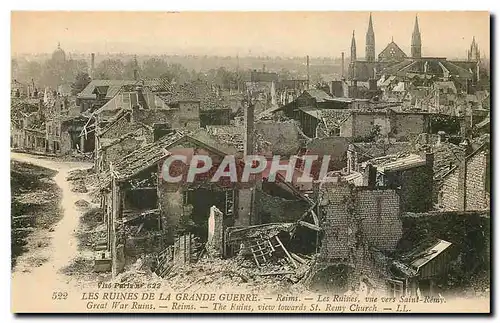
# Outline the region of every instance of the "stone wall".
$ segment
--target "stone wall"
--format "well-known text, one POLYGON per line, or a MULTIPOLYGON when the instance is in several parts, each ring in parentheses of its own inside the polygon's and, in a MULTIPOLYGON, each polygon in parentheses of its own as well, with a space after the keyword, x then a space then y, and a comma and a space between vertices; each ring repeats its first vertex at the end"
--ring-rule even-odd
POLYGON ((405 141, 414 136, 418 135, 418 134, 427 132, 427 117, 422 114, 417 114, 404 113, 400 114, 394 114, 391 121, 391 132, 394 137, 401 141, 405 141))
POLYGON ((458 196, 457 191, 458 185, 458 168, 454 168, 456 169, 443 179, 438 198, 438 203, 444 210, 451 211, 457 210, 458 206, 458 196))
POLYGON ((487 174, 486 170, 487 166, 487 159, 490 152, 487 150, 482 150, 470 158, 467 162, 466 185, 466 210, 483 210, 490 209, 490 194, 486 186, 487 183, 486 178, 487 174))
POLYGON ((449 174, 442 179, 442 183, 439 187, 438 202, 440 207, 445 211, 464 210, 485 210, 490 209, 490 194, 489 190, 490 180, 490 174, 487 170, 489 167, 490 150, 485 147, 470 156, 457 167, 452 170, 449 174))

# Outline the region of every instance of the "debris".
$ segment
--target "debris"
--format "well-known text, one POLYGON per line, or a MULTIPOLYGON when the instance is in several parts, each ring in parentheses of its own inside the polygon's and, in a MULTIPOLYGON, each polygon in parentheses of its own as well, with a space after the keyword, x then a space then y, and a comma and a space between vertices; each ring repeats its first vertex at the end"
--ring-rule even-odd
POLYGON ((86 187, 85 183, 83 179, 79 179, 72 182, 71 181, 72 185, 71 191, 77 193, 87 193, 88 191, 86 187))
POLYGON ((266 276, 279 275, 294 274, 294 272, 292 271, 278 271, 276 272, 260 273, 259 272, 258 276, 266 276))
POLYGON ((79 207, 80 208, 88 208, 90 205, 91 204, 87 201, 83 199, 81 199, 75 202, 75 206, 79 207))
POLYGON ((295 260, 299 262, 301 264, 305 264, 306 262, 306 260, 305 260, 296 254, 294 253, 290 253, 291 257, 295 260))

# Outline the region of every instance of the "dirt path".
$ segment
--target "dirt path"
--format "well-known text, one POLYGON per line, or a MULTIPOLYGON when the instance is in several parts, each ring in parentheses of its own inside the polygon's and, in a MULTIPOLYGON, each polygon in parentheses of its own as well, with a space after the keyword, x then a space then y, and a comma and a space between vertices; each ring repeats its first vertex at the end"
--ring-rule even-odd
POLYGON ((78 168, 89 168, 93 164, 81 162, 66 162, 20 153, 11 153, 11 158, 17 161, 31 163, 43 167, 58 171, 53 181, 61 188, 61 205, 63 212, 63 218, 50 230, 40 230, 37 234, 48 234, 51 240, 47 246, 33 250, 29 250, 18 258, 17 264, 12 274, 12 300, 15 304, 17 301, 24 302, 28 296, 43 293, 52 293, 57 287, 70 284, 72 278, 58 272, 79 255, 78 248, 78 241, 75 234, 79 224, 80 213, 75 206, 75 202, 81 199, 88 199, 87 194, 72 192, 70 184, 66 179, 69 171, 78 168), (34 257, 39 257, 47 260, 35 268, 30 260, 34 257))

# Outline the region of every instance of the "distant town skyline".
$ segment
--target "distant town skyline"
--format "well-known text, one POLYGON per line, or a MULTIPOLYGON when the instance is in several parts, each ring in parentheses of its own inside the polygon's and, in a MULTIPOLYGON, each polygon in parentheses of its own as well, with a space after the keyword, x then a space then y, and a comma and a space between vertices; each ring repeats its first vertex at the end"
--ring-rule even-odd
MULTIPOLYGON (((365 57, 365 36, 368 25, 369 12, 184 12, 178 13, 152 12, 11 12, 11 51, 13 55, 25 53, 52 53, 59 42, 65 51, 79 53, 128 53, 158 55, 164 54, 171 55, 266 56, 283 56, 340 57, 342 52, 349 57, 352 32, 356 37, 358 59, 365 57)), ((464 57, 474 36, 482 55, 489 58, 490 48, 490 18, 488 12, 443 11, 419 12, 402 11, 398 12, 372 12, 377 56, 393 38, 405 53, 410 54, 410 42, 415 18, 417 14, 422 35, 422 56, 464 57)))

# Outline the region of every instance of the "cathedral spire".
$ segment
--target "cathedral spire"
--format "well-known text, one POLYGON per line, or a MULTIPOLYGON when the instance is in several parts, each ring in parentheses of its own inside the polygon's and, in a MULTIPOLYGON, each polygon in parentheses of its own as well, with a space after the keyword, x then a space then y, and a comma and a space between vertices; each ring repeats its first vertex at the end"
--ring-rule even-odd
POLYGON ((421 34, 419 28, 418 20, 418 16, 416 16, 415 19, 414 29, 413 31, 411 45, 411 56, 414 58, 420 58, 421 56, 421 34))
POLYGON ((372 62, 375 61, 375 36, 373 28, 372 16, 371 12, 369 18, 369 23, 366 35, 365 60, 372 62))
POLYGON ((357 60, 356 51, 355 31, 353 30, 351 45, 351 62, 353 62, 357 60))

